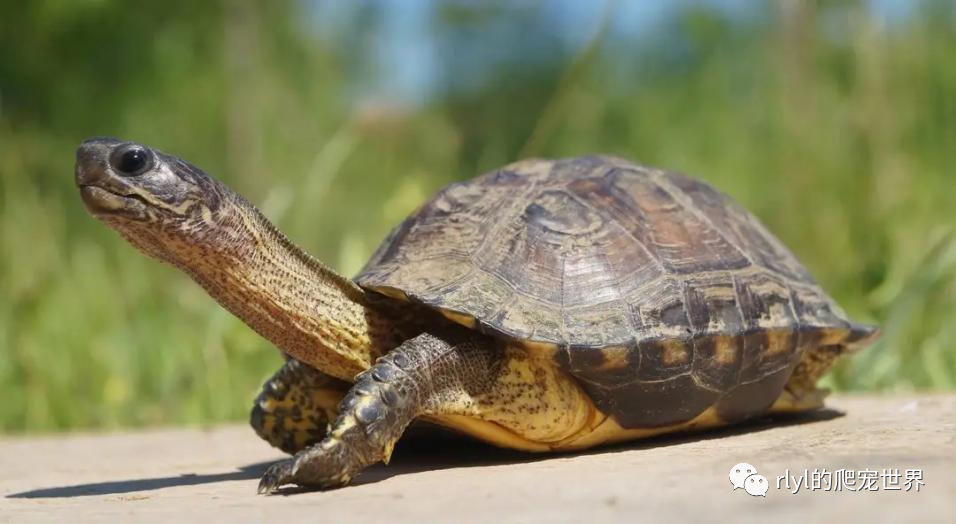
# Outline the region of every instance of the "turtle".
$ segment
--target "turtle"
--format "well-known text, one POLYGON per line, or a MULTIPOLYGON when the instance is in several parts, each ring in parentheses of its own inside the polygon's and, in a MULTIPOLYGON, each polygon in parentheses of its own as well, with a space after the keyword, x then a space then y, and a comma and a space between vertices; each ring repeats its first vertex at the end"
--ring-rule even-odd
POLYGON ((368 466, 389 460, 396 443, 413 420, 430 422, 501 447, 534 452, 565 452, 674 432, 692 431, 732 424, 768 413, 799 412, 821 408, 826 392, 815 384, 837 359, 866 346, 879 335, 879 327, 852 322, 787 248, 741 205, 701 180, 609 156, 521 160, 475 178, 445 186, 391 231, 355 278, 345 278, 295 245, 247 200, 187 161, 139 143, 97 136, 82 143, 76 153, 75 182, 87 210, 145 254, 183 270, 223 306, 272 343, 287 357, 284 365, 264 386, 254 403, 250 424, 263 439, 293 456, 270 466, 260 480, 259 493, 271 493, 289 484, 322 489, 343 486, 368 466))

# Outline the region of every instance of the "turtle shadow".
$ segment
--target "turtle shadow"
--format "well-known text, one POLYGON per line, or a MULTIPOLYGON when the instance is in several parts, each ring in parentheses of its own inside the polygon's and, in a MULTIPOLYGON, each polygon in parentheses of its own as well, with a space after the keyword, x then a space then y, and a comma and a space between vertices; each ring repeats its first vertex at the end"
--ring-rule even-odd
POLYGON ((263 462, 240 467, 237 471, 209 474, 186 473, 181 475, 161 477, 100 482, 36 489, 7 495, 6 498, 64 498, 89 496, 123 494, 133 492, 148 491, 171 487, 198 485, 219 482, 243 480, 250 480, 260 477, 273 462, 263 462))
MULTIPOLYGON (((844 416, 843 412, 831 409, 822 409, 815 412, 766 416, 731 426, 697 432, 666 435, 583 451, 552 454, 535 454, 498 448, 437 427, 412 427, 396 448, 389 465, 377 464, 365 470, 351 485, 356 486, 378 483, 397 476, 447 469, 515 465, 549 460, 556 457, 585 456, 664 447, 700 441, 719 439, 781 427, 827 421, 844 416)), ((258 479, 273 462, 260 462, 240 467, 237 471, 207 474, 184 474, 173 476, 110 481, 43 488, 5 495, 8 498, 39 499, 110 495, 156 490, 165 488, 258 479)), ((277 495, 293 495, 313 490, 290 487, 276 491, 277 495)))

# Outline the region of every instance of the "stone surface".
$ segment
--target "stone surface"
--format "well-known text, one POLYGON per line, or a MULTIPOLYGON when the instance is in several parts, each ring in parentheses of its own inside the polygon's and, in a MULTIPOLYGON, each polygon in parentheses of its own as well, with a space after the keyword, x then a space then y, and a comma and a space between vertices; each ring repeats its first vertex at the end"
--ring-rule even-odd
POLYGON ((881 397, 843 396, 829 400, 830 409, 808 416, 765 419, 719 431, 650 440, 573 455, 530 455, 499 450, 446 435, 409 435, 400 445, 390 466, 374 466, 347 488, 325 492, 287 492, 275 496, 256 496, 257 479, 270 462, 281 457, 244 426, 198 429, 157 430, 114 434, 0 438, 0 522, 125 520, 233 522, 246 521, 298 522, 303 521, 453 522, 670 521, 798 522, 877 521, 956 522, 956 394, 931 395, 881 397), (875 470, 879 476, 884 469, 921 470, 923 485, 908 491, 885 491, 882 478, 877 478, 878 491, 825 491, 776 487, 778 476, 816 470, 875 470), (750 462, 771 484, 766 497, 752 496, 732 486, 727 474, 736 463, 750 462))

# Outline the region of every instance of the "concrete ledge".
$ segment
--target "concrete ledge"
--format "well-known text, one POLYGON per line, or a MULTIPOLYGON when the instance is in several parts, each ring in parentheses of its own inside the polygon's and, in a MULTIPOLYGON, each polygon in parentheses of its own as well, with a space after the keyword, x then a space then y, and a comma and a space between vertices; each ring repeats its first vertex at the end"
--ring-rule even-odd
POLYGON ((808 416, 765 419, 722 431, 651 440, 574 455, 528 455, 499 450, 447 435, 411 435, 399 445, 391 465, 373 467, 351 486, 336 491, 257 496, 254 489, 267 464, 282 457, 243 426, 197 429, 158 430, 115 434, 0 438, 0 521, 77 521, 130 519, 153 521, 304 521, 452 522, 674 521, 792 522, 879 521, 956 522, 956 393, 918 396, 841 396, 829 400, 830 409, 808 416), (788 471, 795 477, 818 470, 898 470, 902 487, 907 470, 920 470, 922 482, 918 489, 885 490, 883 477, 877 479, 878 491, 831 491, 802 489, 776 489, 777 477, 788 471), (751 463, 771 484, 766 497, 752 496, 732 486, 727 473, 740 462, 751 463))

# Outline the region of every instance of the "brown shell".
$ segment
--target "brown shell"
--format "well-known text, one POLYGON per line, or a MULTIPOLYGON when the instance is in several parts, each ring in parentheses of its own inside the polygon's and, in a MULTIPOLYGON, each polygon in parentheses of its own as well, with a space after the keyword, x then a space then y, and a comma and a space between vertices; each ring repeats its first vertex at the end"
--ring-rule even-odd
POLYGON ((393 230, 356 279, 364 288, 430 305, 456 321, 494 335, 525 343, 529 348, 556 347, 556 359, 581 380, 604 411, 614 413, 625 427, 674 424, 702 411, 730 390, 754 386, 726 410, 750 414, 754 402, 764 407, 773 402, 803 351, 824 344, 841 344, 869 334, 867 328, 851 324, 792 254, 747 211, 707 184, 682 175, 637 165, 618 158, 593 156, 560 160, 528 160, 444 189, 393 230))

